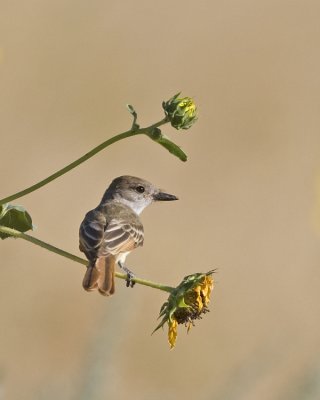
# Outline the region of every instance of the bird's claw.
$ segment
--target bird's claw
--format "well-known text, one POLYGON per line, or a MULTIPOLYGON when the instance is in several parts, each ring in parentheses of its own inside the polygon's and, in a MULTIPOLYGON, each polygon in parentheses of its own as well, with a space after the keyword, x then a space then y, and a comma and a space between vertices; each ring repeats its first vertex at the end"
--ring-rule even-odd
POLYGON ((126 287, 129 287, 133 288, 135 284, 134 278, 134 274, 131 272, 127 272, 126 285, 126 287))
POLYGON ((126 281, 126 287, 130 287, 133 288, 135 284, 135 281, 133 280, 135 276, 132 271, 130 271, 120 260, 118 263, 121 269, 127 274, 126 281))

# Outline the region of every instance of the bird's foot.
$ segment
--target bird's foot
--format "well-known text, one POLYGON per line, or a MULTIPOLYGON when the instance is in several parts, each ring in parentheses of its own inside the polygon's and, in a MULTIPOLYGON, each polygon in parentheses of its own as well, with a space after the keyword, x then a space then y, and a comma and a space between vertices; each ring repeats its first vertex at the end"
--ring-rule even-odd
POLYGON ((121 269, 125 272, 126 272, 127 276, 126 281, 126 287, 130 287, 133 288, 135 284, 134 278, 135 276, 135 274, 122 263, 120 262, 118 262, 119 265, 121 269))
POLYGON ((136 282, 134 280, 135 275, 131 272, 127 272, 126 285, 126 287, 130 287, 133 288, 136 282))

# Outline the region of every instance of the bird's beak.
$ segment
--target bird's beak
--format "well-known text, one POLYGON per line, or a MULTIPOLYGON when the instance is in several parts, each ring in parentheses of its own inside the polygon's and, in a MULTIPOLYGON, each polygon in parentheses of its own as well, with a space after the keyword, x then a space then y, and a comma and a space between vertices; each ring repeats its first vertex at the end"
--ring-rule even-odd
POLYGON ((164 192, 158 192, 153 195, 153 200, 156 201, 169 201, 178 200, 178 198, 174 195, 169 194, 164 192))

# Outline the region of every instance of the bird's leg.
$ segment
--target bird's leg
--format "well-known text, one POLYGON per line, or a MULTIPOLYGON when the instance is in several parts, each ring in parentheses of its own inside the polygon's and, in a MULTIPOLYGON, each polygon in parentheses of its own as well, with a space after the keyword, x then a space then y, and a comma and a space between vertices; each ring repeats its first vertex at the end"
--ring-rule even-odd
POLYGON ((118 264, 121 269, 127 274, 126 285, 127 287, 131 287, 131 288, 135 285, 135 281, 134 283, 133 279, 135 276, 135 274, 130 270, 120 261, 118 261, 118 264))

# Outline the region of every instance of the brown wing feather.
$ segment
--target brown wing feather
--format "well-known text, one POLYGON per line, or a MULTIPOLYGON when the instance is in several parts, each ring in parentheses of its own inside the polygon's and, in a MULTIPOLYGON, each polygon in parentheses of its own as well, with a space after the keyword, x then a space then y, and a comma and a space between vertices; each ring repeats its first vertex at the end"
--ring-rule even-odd
POLYGON ((139 246, 143 244, 144 233, 142 225, 137 223, 129 223, 120 219, 113 219, 106 228, 102 242, 99 251, 99 255, 104 255, 111 254, 115 255, 121 253, 130 251, 139 246))
POLYGON ((110 296, 110 295, 114 294, 115 290, 114 273, 115 275, 115 257, 111 255, 107 257, 101 257, 97 259, 96 263, 96 267, 100 272, 99 277, 97 281, 97 286, 100 293, 106 296, 110 296))

